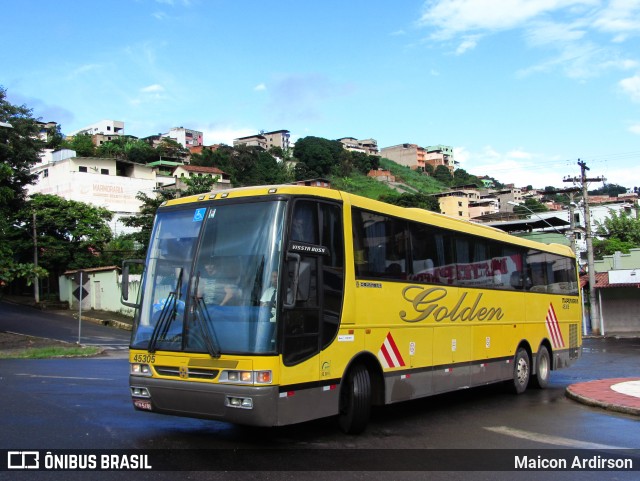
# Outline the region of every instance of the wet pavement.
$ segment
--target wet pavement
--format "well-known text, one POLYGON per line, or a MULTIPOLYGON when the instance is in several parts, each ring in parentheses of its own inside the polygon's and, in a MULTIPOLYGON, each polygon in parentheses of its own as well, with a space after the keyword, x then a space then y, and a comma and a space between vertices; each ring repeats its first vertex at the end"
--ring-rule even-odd
MULTIPOLYGON (((578 402, 611 411, 640 416, 640 377, 633 377, 629 378, 616 378, 596 380, 571 384, 566 389, 566 396, 578 402)), ((99 310, 82 311, 82 320, 115 327, 126 330, 132 330, 132 318, 116 312, 99 310)), ((33 302, 30 298, 17 296, 4 296, 3 301, 33 306, 33 302)), ((72 316, 77 319, 79 313, 68 309, 64 310, 56 309, 56 313, 72 316)))

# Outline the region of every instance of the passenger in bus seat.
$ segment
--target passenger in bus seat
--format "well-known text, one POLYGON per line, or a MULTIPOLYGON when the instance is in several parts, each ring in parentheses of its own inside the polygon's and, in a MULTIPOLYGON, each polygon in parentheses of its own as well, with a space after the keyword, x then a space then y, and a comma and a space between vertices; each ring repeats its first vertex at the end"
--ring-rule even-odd
POLYGON ((213 260, 205 265, 205 275, 200 277, 199 290, 198 295, 204 299, 206 305, 218 305, 222 306, 235 304, 239 302, 240 293, 237 284, 237 278, 234 283, 233 275, 231 278, 227 275, 222 274, 218 268, 218 264, 213 260))

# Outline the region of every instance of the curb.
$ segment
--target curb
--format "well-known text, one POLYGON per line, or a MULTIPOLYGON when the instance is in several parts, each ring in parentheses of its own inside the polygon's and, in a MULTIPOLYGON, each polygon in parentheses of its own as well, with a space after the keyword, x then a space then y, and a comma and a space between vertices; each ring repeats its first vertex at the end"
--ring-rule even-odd
MULTIPOLYGON (((581 394, 579 391, 586 385, 604 381, 592 381, 590 382, 574 384, 567 387, 565 393, 568 398, 589 406, 596 407, 610 411, 636 416, 640 416, 640 407, 632 406, 625 404, 624 400, 620 401, 614 401, 599 399, 596 394, 590 395, 581 394)), ((607 397, 606 393, 610 395, 606 390, 601 397, 607 397)), ((612 392, 610 388, 611 382, 606 389, 612 392)), ((624 395, 620 394, 620 399, 624 399, 624 395)), ((621 381, 619 378, 614 381, 621 381)))
POLYGON ((132 329, 132 325, 121 321, 113 320, 108 320, 89 317, 82 315, 82 321, 86 321, 108 326, 119 328, 119 329, 131 331, 132 329))

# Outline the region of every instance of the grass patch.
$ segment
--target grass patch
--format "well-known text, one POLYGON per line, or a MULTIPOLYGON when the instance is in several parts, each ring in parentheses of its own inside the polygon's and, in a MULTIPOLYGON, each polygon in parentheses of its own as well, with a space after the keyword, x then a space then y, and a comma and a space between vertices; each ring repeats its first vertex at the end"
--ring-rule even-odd
POLYGON ((46 347, 22 349, 18 349, 0 352, 0 359, 45 359, 56 358, 79 357, 91 357, 101 353, 103 349, 93 346, 71 346, 67 347, 53 346, 51 347, 46 347))

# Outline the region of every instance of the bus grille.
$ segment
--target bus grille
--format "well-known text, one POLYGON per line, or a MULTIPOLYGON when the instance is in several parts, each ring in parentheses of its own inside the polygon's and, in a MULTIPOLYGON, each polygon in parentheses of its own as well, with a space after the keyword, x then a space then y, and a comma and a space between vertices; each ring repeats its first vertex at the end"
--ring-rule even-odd
POLYGON ((579 357, 578 344, 578 328, 577 324, 570 324, 569 327, 569 355, 570 359, 576 359, 579 357))
POLYGON ((192 379, 207 379, 214 380, 218 375, 220 370, 216 369, 190 368, 184 368, 180 369, 179 367, 171 366, 156 366, 153 367, 158 374, 163 376, 174 377, 185 379, 191 378, 192 379))

